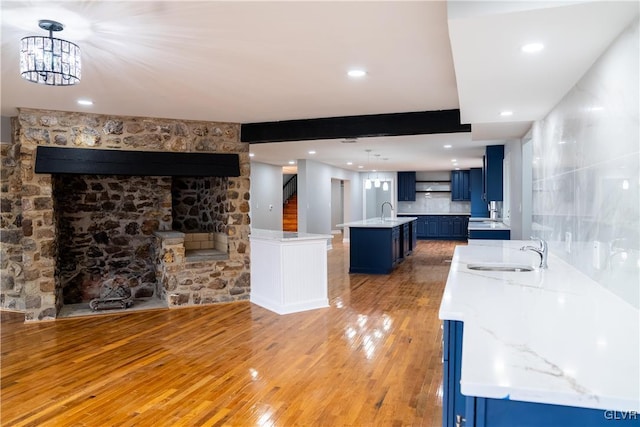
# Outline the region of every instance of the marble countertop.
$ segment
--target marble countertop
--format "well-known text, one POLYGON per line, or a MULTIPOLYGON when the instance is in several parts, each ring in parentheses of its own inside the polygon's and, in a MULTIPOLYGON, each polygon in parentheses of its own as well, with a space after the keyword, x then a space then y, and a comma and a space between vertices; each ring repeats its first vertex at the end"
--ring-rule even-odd
POLYGON ((522 245, 530 245, 530 241, 489 241, 484 240, 456 247, 439 312, 440 319, 464 321, 462 352, 461 390, 464 395, 620 411, 640 411, 640 312, 553 254, 548 257, 549 269, 524 272, 473 271, 466 266, 472 263, 511 263, 537 266, 538 254, 518 250, 522 245))
POLYGON ((341 224, 337 224, 337 227, 378 228, 392 228, 397 226, 403 224, 413 221, 417 219, 417 217, 402 217, 398 218, 385 218, 383 221, 379 218, 373 218, 345 223, 341 224))
POLYGON ((414 215, 427 216, 431 215, 436 216, 449 215, 470 216, 470 213, 460 212, 461 213, 451 212, 444 212, 440 213, 436 212, 400 212, 396 214, 399 215, 404 215, 402 216, 410 215, 414 215))
POLYGON ((300 232, 289 232, 278 230, 272 230, 252 228, 249 237, 250 239, 280 241, 291 241, 314 240, 325 240, 332 239, 333 235, 316 234, 300 232))
POLYGON ((509 226, 500 221, 490 220, 484 221, 469 221, 468 230, 485 230, 489 231, 494 230, 510 230, 509 226))

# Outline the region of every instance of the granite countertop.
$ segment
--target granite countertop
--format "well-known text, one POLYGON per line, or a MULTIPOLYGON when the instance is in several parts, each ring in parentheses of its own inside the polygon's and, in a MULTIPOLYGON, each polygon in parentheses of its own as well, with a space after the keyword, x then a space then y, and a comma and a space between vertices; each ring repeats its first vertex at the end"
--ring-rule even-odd
POLYGON ((427 216, 431 215, 436 216, 449 215, 470 216, 470 213, 466 213, 462 212, 458 213, 454 212, 444 212, 440 213, 436 212, 400 212, 396 214, 399 215, 404 215, 402 216, 410 215, 414 215, 427 216))
POLYGON ((259 240, 286 241, 316 240, 325 240, 332 239, 333 235, 316 234, 300 232, 289 232, 278 230, 272 230, 252 228, 249 237, 250 239, 259 240))
POLYGON ((488 231, 495 230, 510 230, 510 226, 507 225, 500 221, 490 220, 484 221, 470 221, 468 225, 468 230, 484 230, 488 231))
POLYGON ((456 247, 439 312, 440 319, 464 321, 462 352, 461 390, 464 395, 620 411, 640 411, 640 386, 637 380, 640 374, 640 312, 553 254, 548 259, 549 269, 524 272, 473 271, 466 266, 471 263, 512 263, 538 266, 538 254, 518 249, 524 245, 530 245, 531 241, 482 241, 456 247))
POLYGON ((402 217, 400 218, 385 218, 383 221, 379 218, 372 218, 364 220, 355 221, 336 225, 337 227, 378 228, 392 228, 402 224, 408 223, 417 219, 417 217, 402 217))

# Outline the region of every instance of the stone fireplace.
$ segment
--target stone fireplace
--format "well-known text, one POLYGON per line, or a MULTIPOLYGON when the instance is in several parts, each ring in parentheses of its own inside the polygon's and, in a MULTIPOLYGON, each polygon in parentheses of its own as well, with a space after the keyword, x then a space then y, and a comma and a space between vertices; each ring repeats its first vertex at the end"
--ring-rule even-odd
MULTIPOLYGON (((1 304, 3 308, 24 311, 26 321, 55 319, 65 305, 84 304, 97 297, 105 286, 125 286, 135 300, 156 299, 168 307, 210 304, 248 299, 250 292, 249 259, 249 167, 248 144, 239 142, 239 124, 129 117, 119 117, 50 111, 21 109, 13 122, 13 142, 2 144, 2 200, 1 225, 2 259, 0 270, 2 275, 1 304), (39 147, 58 147, 62 153, 71 153, 71 149, 94 150, 92 156, 112 150, 140 153, 220 153, 237 155, 240 176, 184 176, 132 174, 40 173, 36 161, 39 147)), ((149 169, 141 164, 141 170, 149 169)))

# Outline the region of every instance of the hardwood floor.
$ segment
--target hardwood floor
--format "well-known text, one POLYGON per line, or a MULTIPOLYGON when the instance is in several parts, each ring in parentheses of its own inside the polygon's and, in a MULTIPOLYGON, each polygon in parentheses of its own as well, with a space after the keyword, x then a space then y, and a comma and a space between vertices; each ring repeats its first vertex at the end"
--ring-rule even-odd
POLYGON ((329 308, 281 316, 248 302, 184 309, 152 311, 59 320, 41 324, 24 324, 11 313, 2 313, 0 424, 6 426, 441 426, 441 329, 437 313, 454 246, 460 243, 420 241, 414 254, 389 275, 348 275, 348 246, 336 241, 329 255, 329 308))

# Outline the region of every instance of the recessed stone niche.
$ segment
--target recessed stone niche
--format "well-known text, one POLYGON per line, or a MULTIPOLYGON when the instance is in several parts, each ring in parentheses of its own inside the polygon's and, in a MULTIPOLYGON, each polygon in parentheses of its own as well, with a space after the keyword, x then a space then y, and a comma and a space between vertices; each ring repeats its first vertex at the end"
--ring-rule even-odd
POLYGON ((169 307, 209 304, 249 299, 250 287, 249 229, 250 167, 247 143, 239 142, 239 124, 133 117, 110 116, 53 111, 20 109, 17 117, 12 119, 12 142, 2 142, 2 173, 0 177, 2 208, 0 212, 1 274, 0 307, 25 312, 25 321, 54 320, 65 302, 84 301, 94 296, 104 280, 126 284, 136 296, 158 298, 169 307), (38 146, 52 146, 97 149, 176 152, 235 153, 239 156, 240 176, 174 180, 170 177, 134 177, 85 175, 73 177, 34 173, 35 154, 38 146), (196 241, 226 249, 225 259, 188 259, 185 247, 196 241), (176 194, 177 187, 185 187, 186 193, 176 194), (192 196, 195 206, 185 202, 192 196))

